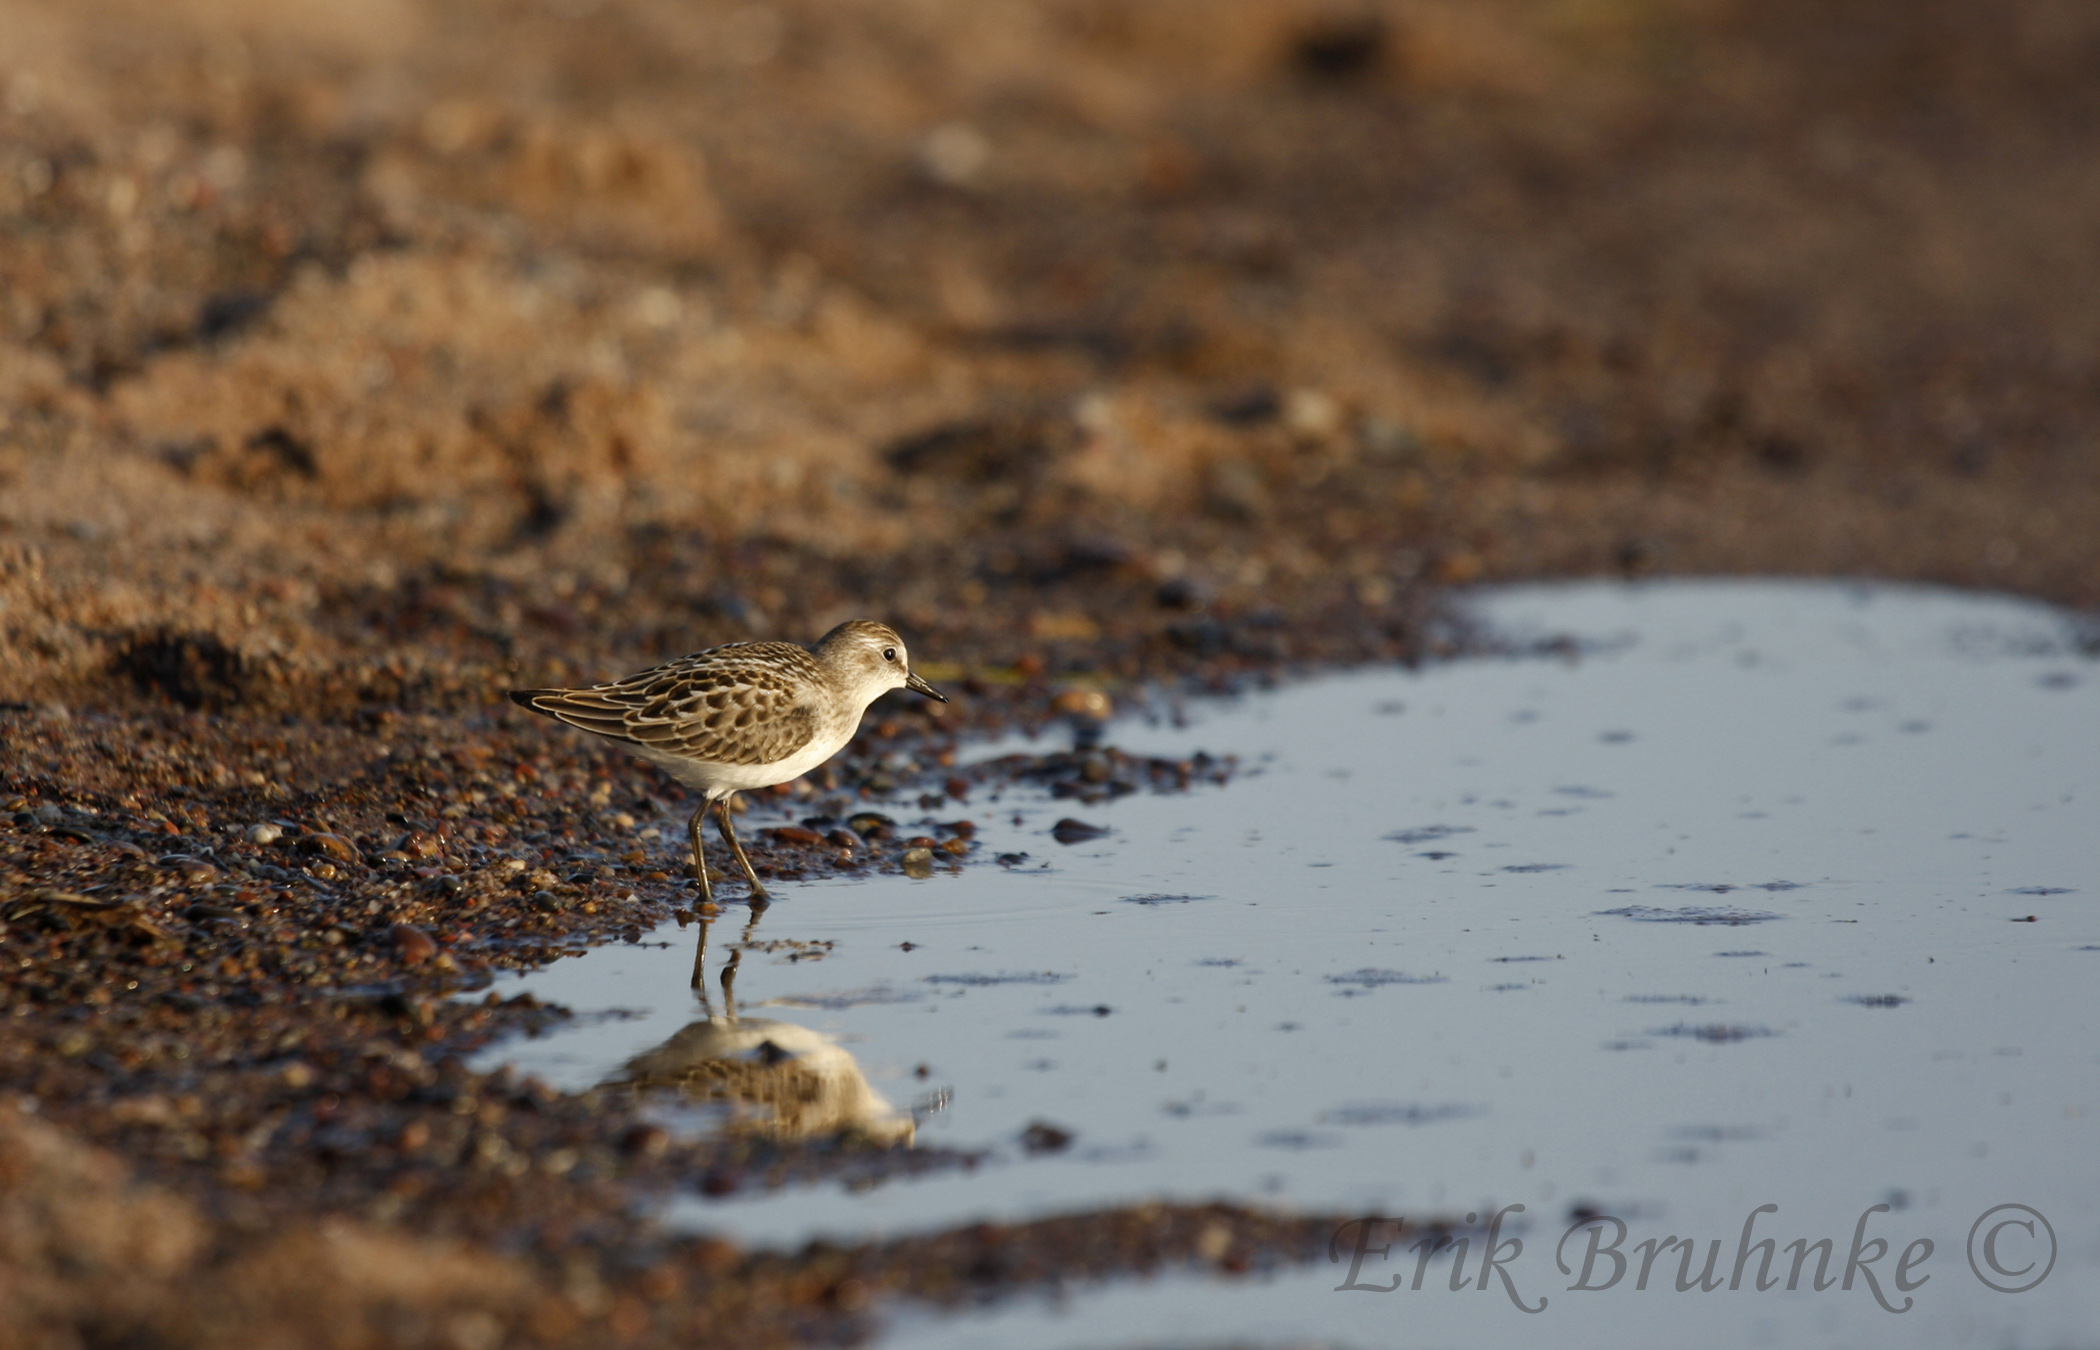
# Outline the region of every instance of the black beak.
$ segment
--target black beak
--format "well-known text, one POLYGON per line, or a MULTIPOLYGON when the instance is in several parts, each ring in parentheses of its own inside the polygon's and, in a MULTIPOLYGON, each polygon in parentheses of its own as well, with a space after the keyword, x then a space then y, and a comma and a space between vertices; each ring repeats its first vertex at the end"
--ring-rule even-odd
POLYGON ((945 704, 950 701, 916 673, 907 672, 905 682, 907 688, 945 704))

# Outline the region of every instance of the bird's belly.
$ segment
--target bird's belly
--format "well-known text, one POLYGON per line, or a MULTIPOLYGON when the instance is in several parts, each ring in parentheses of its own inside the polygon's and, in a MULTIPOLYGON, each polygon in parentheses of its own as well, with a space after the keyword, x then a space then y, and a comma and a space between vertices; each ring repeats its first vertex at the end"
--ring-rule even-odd
POLYGON ((797 778, 831 758, 851 737, 850 727, 845 736, 816 738, 789 758, 764 764, 726 764, 698 761, 646 746, 630 744, 629 748, 660 767, 682 782, 712 796, 773 786, 797 778))

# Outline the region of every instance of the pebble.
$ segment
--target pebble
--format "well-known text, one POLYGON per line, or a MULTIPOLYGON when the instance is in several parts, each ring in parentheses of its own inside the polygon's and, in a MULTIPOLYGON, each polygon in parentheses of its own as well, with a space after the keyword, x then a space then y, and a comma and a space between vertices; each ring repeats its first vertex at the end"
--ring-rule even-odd
POLYGON ((259 846, 267 846, 275 843, 283 837, 284 832, 282 828, 274 824, 266 823, 259 823, 248 827, 245 838, 251 844, 259 846))
POLYGON ((777 842, 804 847, 821 845, 824 841, 824 836, 813 830, 797 826, 782 826, 768 829, 764 833, 777 842))
POLYGON ((1052 711, 1060 715, 1078 717, 1096 721, 1109 719, 1113 712, 1113 702, 1106 693, 1097 689, 1075 688, 1066 690, 1056 695, 1051 704, 1052 711))
POLYGON ((353 863, 360 861, 361 857, 357 849, 348 839, 336 834, 324 832, 315 832, 301 837, 297 845, 303 853, 320 854, 340 862, 353 863))
POLYGON ((1051 831, 1052 837, 1062 844, 1071 844, 1103 837, 1111 832, 1107 827, 1094 825, 1068 817, 1056 822, 1051 831))
POLYGON ((1157 588, 1154 598, 1156 604, 1163 608, 1183 610, 1198 610, 1209 604, 1210 596, 1206 589, 1193 579, 1185 577, 1177 577, 1165 581, 1157 588))
POLYGON ((1070 1146, 1073 1139, 1073 1132, 1041 1120, 1037 1120, 1030 1123, 1021 1133, 1021 1142, 1027 1153, 1036 1154, 1059 1152, 1070 1146))
POLYGON ((886 838, 894 829, 896 822, 888 816, 874 812, 861 812, 847 818, 846 826, 864 839, 886 838))
POLYGON ((662 1157, 668 1151, 671 1141, 670 1133, 661 1126, 646 1123, 633 1126, 621 1137, 621 1151, 632 1157, 651 1159, 662 1157))
POLYGON ((187 884, 194 886, 208 885, 219 877, 218 869, 201 859, 185 855, 169 855, 158 859, 158 865, 178 871, 187 884))
POLYGON ((413 966, 420 965, 437 955, 437 944, 430 934, 418 927, 406 923, 393 925, 389 932, 403 965, 413 966))

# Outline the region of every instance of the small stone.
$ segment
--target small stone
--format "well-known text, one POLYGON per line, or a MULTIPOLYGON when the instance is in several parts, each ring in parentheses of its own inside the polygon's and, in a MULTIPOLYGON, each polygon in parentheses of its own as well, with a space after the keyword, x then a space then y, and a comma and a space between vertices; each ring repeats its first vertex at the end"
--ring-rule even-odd
POLYGON ((967 796, 971 786, 967 779, 957 776, 953 776, 946 779, 943 785, 944 792, 948 796, 959 800, 967 796))
POLYGON ((341 870, 332 862, 324 859, 312 863, 307 869, 310 875, 321 880, 337 880, 342 875, 341 870))
POLYGON ((939 841, 929 836, 920 835, 909 838, 905 842, 905 847, 912 851, 930 850, 939 846, 939 841))
POLYGON ((941 850, 953 856, 961 856, 967 853, 971 845, 967 840, 958 837, 949 839, 939 846, 941 850))
POLYGON ((929 848, 917 847, 905 850, 901 860, 905 873, 916 878, 923 878, 931 875, 933 855, 929 848))
POLYGON ((1059 693, 1052 701, 1051 708, 1055 714, 1094 720, 1105 720, 1112 715, 1113 705, 1108 695, 1099 689, 1074 688, 1059 693))
POLYGON ((621 1140, 622 1151, 631 1157, 651 1159, 661 1157, 668 1150, 671 1140, 670 1133, 661 1126, 650 1124, 637 1124, 626 1131, 621 1140))
POLYGON ((824 836, 827 841, 841 849, 850 852, 859 846, 860 838, 847 829, 833 829, 824 836))
POLYGON ((284 832, 281 827, 270 823, 259 823, 248 827, 245 836, 250 845, 267 846, 275 843, 283 837, 284 832))
POLYGON ((895 821, 886 815, 874 812, 860 812, 848 818, 846 826, 864 839, 886 838, 894 831, 895 821))
POLYGON ((1072 1132, 1040 1119, 1030 1123, 1021 1133, 1021 1142, 1026 1152, 1033 1154, 1055 1153, 1068 1148, 1074 1138, 1072 1132))
POLYGON ((430 934, 422 929, 410 924, 394 924, 390 930, 390 936, 402 963, 408 966, 419 966, 437 955, 437 944, 430 934))
POLYGON ((180 873, 185 883, 192 886, 208 885, 217 879, 219 874, 217 869, 209 863, 197 858, 185 855, 168 855, 158 859, 158 865, 175 870, 180 873))
POLYGON ((411 857, 425 860, 437 858, 442 855, 442 846, 439 840, 425 833, 419 831, 408 834, 400 843, 399 849, 411 857))
POLYGON ((355 863, 361 860, 361 856, 354 844, 340 835, 324 832, 315 832, 301 837, 297 844, 302 852, 322 855, 340 862, 355 863))
POLYGON ((559 898, 551 891, 543 889, 533 893, 530 900, 534 906, 543 912, 551 913, 559 912, 562 907, 559 898))
POLYGON ((796 826, 782 826, 768 829, 763 833, 777 842, 802 847, 812 847, 822 845, 825 837, 814 830, 796 826))
POLYGON ((1057 821, 1051 831, 1052 837, 1059 843, 1068 845, 1103 837, 1112 832, 1106 827, 1094 825, 1068 817, 1057 821))
POLYGON ((1155 592, 1155 603, 1162 608, 1189 611, 1201 609, 1209 602, 1209 595, 1193 578, 1178 577, 1162 582, 1155 592))

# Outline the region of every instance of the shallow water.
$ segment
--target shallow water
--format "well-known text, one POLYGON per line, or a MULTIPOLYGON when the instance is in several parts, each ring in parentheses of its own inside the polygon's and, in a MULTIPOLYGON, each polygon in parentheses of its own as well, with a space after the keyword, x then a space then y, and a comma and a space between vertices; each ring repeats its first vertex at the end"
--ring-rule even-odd
MULTIPOLYGON (((1109 739, 1132 752, 1237 754, 1243 771, 1229 786, 1083 808, 1022 792, 972 806, 981 853, 1028 852, 1015 868, 784 886, 754 936, 835 945, 745 951, 733 984, 739 1014, 783 1024, 763 1058, 702 1025, 684 1040, 738 1067, 744 1122, 801 1062, 821 1101, 810 1129, 851 1118, 928 1142, 995 1150, 987 1165, 852 1193, 836 1185, 670 1204, 672 1221, 770 1244, 912 1231, 1162 1197, 1372 1214, 1505 1215, 1526 1248, 1480 1290, 1477 1247, 1456 1293, 1449 1259, 1430 1263, 1420 1290, 1339 1293, 1347 1263, 1259 1282, 1174 1277, 959 1318, 905 1317, 897 1334, 918 1346, 1327 1341, 1363 1346, 1541 1333, 1564 1345, 1692 1334, 1723 1344, 2085 1345, 2100 1319, 2100 1017, 2100 677, 2066 618, 2035 604, 1926 591, 1805 584, 1526 587, 1478 597, 1481 618, 1511 636, 1578 635, 1581 658, 1495 659, 1339 675, 1190 710, 1183 726, 1115 723, 1109 739), (1767 1203, 1753 1239, 1832 1238, 1839 1275, 1861 1217, 1892 1249, 1872 1267, 1895 1315, 1867 1289, 1676 1292, 1680 1247, 1636 1290, 1640 1241, 1673 1236, 1721 1241, 1725 1282, 1746 1216, 1767 1203), (1980 1214, 2008 1202, 2035 1207, 2054 1225, 2056 1265, 2031 1293, 1995 1294, 1969 1268, 1966 1237, 1980 1214), (1552 1252, 1578 1206, 1623 1219, 1635 1268, 1612 1290, 1570 1293, 1552 1252), (1893 1288, 1894 1265, 1917 1238, 1935 1243, 1911 1293, 1893 1288), (1048 827, 1070 814, 1111 828, 1105 838, 1060 846, 1048 827), (1029 1154, 1023 1131, 1042 1121, 1072 1136, 1061 1152, 1029 1154)), ((491 1055, 568 1088, 617 1078, 722 1004, 715 953, 707 1009, 689 991, 694 933, 664 929, 668 945, 604 948, 525 979, 537 996, 582 1010, 632 1009, 491 1055)), ((1359 1284, 1413 1279, 1416 1258, 1398 1248, 1361 1266, 1359 1284)), ((2003 1267, 2024 1264, 2023 1229, 2001 1231, 2003 1267)), ((697 1129, 724 1115, 665 1109, 697 1129)), ((1579 1269, 1586 1230, 1564 1254, 1579 1269)))

